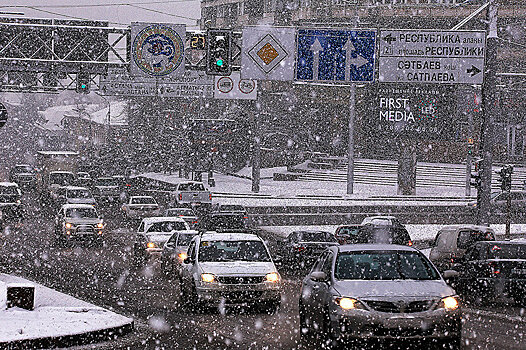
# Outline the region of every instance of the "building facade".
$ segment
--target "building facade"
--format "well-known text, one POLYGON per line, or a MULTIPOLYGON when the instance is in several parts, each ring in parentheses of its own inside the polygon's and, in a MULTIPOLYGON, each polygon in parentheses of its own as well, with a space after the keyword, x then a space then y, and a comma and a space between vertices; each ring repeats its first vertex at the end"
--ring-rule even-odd
MULTIPOLYGON (((202 0, 201 24, 203 28, 229 28, 238 30, 247 25, 265 25, 307 27, 348 27, 357 16, 359 27, 374 29, 428 29, 449 30, 483 5, 487 1, 443 0, 202 0)), ((345 88, 297 85, 292 83, 267 82, 262 84, 261 99, 268 126, 281 122, 280 132, 288 135, 298 149, 312 151, 326 150, 336 155, 344 155, 347 147, 348 93, 345 88)), ((522 48, 526 45, 526 2, 519 0, 500 0, 498 26, 499 33, 498 72, 504 74, 500 76, 498 93, 500 112, 496 119, 495 153, 498 161, 523 161, 525 157, 526 117, 524 112, 526 84, 522 82, 526 77, 511 76, 507 73, 526 73, 526 62, 522 48)), ((421 138, 418 143, 419 159, 430 161, 463 161, 468 150, 467 139, 475 139, 475 153, 478 146, 481 120, 480 86, 454 86, 444 98, 453 109, 448 108, 448 118, 457 126, 444 138, 431 139, 421 138)), ((390 158, 398 153, 396 146, 398 140, 380 135, 369 129, 368 124, 372 114, 376 113, 379 106, 369 103, 380 99, 378 92, 384 85, 378 82, 358 88, 357 97, 356 147, 359 154, 365 157, 390 158)), ((461 27, 467 30, 486 30, 485 10, 461 27)), ((434 90, 435 86, 428 86, 429 90, 434 90)))

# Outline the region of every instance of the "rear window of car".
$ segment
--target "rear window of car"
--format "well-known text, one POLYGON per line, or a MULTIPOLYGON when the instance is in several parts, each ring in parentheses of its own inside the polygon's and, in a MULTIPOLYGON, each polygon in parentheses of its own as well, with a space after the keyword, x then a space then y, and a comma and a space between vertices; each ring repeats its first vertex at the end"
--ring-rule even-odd
POLYGON ((131 200, 131 204, 157 204, 154 199, 155 198, 149 197, 133 197, 131 200))
POLYGON ((184 209, 186 208, 179 209, 173 208, 167 210, 167 216, 195 216, 194 212, 190 209, 184 209))
POLYGON ((361 229, 360 234, 358 238, 360 241, 355 243, 376 243, 395 244, 399 244, 404 245, 409 243, 410 237, 406 229, 402 227, 394 226, 379 226, 368 224, 361 229))
POLYGON ((459 234, 457 241, 457 248, 462 249, 466 249, 468 248, 477 242, 482 241, 494 241, 495 239, 493 232, 485 232, 474 230, 461 230, 459 234))
POLYGON ((436 280, 440 279, 439 274, 429 261, 421 254, 417 252, 407 251, 362 251, 360 252, 342 252, 337 257, 335 268, 335 278, 341 280, 436 280))
POLYGON ((180 184, 179 186, 179 190, 182 191, 205 191, 205 188, 203 184, 198 183, 196 184, 180 184))
POLYGON ((487 251, 487 255, 489 259, 526 259, 526 245, 511 245, 493 244, 489 244, 487 251))
POLYGON ((302 232, 300 236, 300 241, 305 242, 333 242, 335 241, 333 237, 327 232, 302 232))
POLYGON ((0 195, 14 196, 20 194, 18 187, 14 186, 0 186, 0 195))
POLYGON ((243 211, 245 210, 243 206, 239 205, 221 205, 219 208, 220 211, 243 211))
POLYGON ((156 222, 154 223, 148 228, 147 233, 154 232, 164 232, 168 233, 173 231, 186 230, 186 225, 182 222, 167 221, 163 221, 161 222, 156 222))
POLYGON ((92 197, 91 193, 87 190, 68 190, 67 193, 67 197, 70 198, 92 198, 92 197))

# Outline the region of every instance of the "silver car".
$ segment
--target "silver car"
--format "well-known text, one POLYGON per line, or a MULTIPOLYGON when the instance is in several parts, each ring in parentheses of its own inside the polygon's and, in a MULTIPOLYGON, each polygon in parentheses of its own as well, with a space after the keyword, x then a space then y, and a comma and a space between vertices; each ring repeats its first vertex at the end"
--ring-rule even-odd
MULTIPOLYGON (((461 310, 456 292, 448 286, 432 263, 421 253, 412 247, 396 245, 372 244, 356 244, 330 247, 324 252, 311 271, 303 281, 302 290, 299 302, 301 334, 305 335, 318 331, 327 336, 325 340, 333 342, 356 339, 426 339, 449 343, 449 348, 459 348, 461 340, 461 310)), ((448 271, 443 274, 445 278, 454 272, 448 271)))

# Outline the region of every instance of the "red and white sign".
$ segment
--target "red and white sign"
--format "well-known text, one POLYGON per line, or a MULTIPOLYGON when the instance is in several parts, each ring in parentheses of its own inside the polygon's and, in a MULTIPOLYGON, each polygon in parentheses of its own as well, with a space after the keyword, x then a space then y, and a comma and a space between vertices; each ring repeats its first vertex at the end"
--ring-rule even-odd
POLYGON ((236 99, 255 100, 257 97, 257 81, 249 79, 240 79, 240 72, 233 72, 230 76, 224 77, 215 77, 214 98, 219 99, 236 99))

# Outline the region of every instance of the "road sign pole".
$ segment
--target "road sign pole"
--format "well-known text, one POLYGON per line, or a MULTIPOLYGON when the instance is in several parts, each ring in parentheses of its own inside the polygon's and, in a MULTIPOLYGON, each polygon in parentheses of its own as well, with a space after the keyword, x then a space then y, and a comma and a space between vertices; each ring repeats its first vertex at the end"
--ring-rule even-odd
POLYGON ((471 196, 471 178, 472 158, 472 154, 474 150, 473 135, 473 116, 470 110, 468 114, 468 141, 466 159, 466 183, 465 194, 466 198, 471 196))
POLYGON ((480 201, 480 205, 478 213, 478 222, 490 225, 491 206, 490 208, 492 168, 494 119, 496 113, 497 97, 496 90, 496 86, 497 51, 498 47, 497 36, 497 12, 498 8, 497 0, 491 0, 489 5, 487 14, 488 24, 488 34, 486 42, 487 47, 484 74, 484 82, 482 87, 483 109, 483 122, 481 135, 482 151, 480 201))
POLYGON ((253 120, 253 142, 252 165, 252 192, 257 193, 260 191, 260 178, 261 156, 261 139, 259 122, 260 116, 260 108, 261 110, 260 101, 260 94, 258 90, 258 97, 255 101, 254 115, 253 120))
POLYGON ((355 111, 356 89, 356 83, 351 83, 350 89, 349 106, 349 118, 348 125, 349 129, 348 142, 348 158, 347 181, 347 194, 353 194, 354 190, 354 141, 354 129, 355 111))

